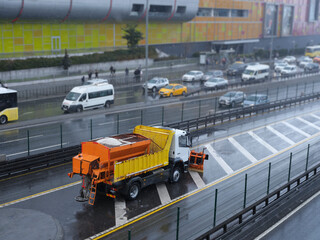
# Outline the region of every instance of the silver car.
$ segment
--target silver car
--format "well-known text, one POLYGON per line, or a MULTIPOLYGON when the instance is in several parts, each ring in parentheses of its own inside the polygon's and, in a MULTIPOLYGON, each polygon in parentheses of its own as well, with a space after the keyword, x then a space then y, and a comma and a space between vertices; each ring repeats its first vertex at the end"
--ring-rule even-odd
POLYGON ((156 92, 162 88, 168 85, 169 84, 169 80, 167 78, 155 77, 149 80, 143 85, 143 88, 144 90, 147 84, 147 89, 153 91, 151 92, 156 92))
POLYGON ((232 107, 234 107, 239 104, 243 103, 243 102, 246 98, 246 94, 240 91, 231 91, 226 93, 222 96, 220 97, 218 103, 219 101, 219 107, 227 106, 232 107))
POLYGON ((190 81, 190 82, 192 81, 201 80, 203 76, 203 72, 201 71, 191 71, 187 73, 182 76, 182 81, 190 81))
POLYGON ((205 88, 210 89, 226 88, 228 85, 228 81, 226 79, 220 78, 211 78, 204 83, 205 88))

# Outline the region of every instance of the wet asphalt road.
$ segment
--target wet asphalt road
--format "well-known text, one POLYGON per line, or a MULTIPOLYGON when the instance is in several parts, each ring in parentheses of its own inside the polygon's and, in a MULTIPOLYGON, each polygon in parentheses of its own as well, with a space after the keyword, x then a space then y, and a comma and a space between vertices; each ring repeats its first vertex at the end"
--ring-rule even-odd
POLYGON ((306 144, 311 143, 309 165, 310 167, 317 162, 317 154, 320 138, 320 113, 316 102, 277 112, 275 112, 216 126, 215 131, 193 140, 197 150, 205 146, 209 154, 209 160, 205 162, 205 168, 203 173, 192 172, 184 174, 180 182, 176 184, 164 183, 171 201, 175 199, 207 185, 208 188, 166 207, 146 218, 141 218, 141 214, 161 206, 161 201, 164 196, 158 194, 158 186, 151 186, 143 190, 137 200, 121 202, 121 198, 115 201, 99 194, 94 207, 87 204, 74 201, 74 197, 78 195, 81 184, 78 177, 71 179, 67 178, 67 173, 71 171, 71 165, 67 164, 1 182, 0 213, 4 203, 9 203, 5 208, 27 209, 41 212, 51 216, 59 221, 63 229, 64 239, 83 239, 131 220, 140 215, 140 220, 135 223, 106 236, 106 239, 127 239, 129 229, 133 239, 174 239, 176 232, 177 207, 180 207, 180 239, 193 239, 196 235, 212 226, 213 221, 214 189, 218 189, 217 218, 217 224, 231 216, 242 209, 244 196, 244 174, 248 174, 248 189, 246 201, 248 205, 266 194, 269 161, 272 165, 270 191, 286 181, 288 173, 288 161, 289 151, 294 154, 291 172, 292 177, 304 170, 305 164, 306 144), (27 197, 41 192, 41 196, 27 197), (17 199, 21 199, 17 203, 12 202, 17 199), (121 208, 116 208, 120 201, 121 208), (125 213, 119 215, 119 211, 125 213))

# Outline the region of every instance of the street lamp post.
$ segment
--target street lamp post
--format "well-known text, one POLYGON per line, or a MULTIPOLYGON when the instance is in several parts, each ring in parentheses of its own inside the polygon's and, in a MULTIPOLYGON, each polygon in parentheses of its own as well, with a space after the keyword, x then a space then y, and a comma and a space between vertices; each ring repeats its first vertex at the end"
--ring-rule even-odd
MULTIPOLYGON (((273 47, 274 36, 271 36, 270 50, 269 57, 269 65, 271 66, 272 61, 272 57, 273 47)), ((270 66, 269 73, 269 80, 273 79, 272 78, 271 73, 271 68, 270 66)))
POLYGON ((145 101, 147 102, 148 89, 147 85, 148 77, 148 30, 149 14, 149 0, 146 0, 146 33, 145 50, 145 58, 146 64, 145 81, 145 101))

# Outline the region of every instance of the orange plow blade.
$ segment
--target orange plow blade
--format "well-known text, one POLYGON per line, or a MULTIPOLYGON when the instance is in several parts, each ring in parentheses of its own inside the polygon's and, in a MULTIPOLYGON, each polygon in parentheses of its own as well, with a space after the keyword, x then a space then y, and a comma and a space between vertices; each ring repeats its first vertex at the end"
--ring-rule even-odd
POLYGON ((209 159, 208 158, 208 155, 204 153, 204 149, 203 151, 198 153, 193 150, 190 152, 189 161, 189 168, 196 171, 203 172, 204 159, 205 160, 209 159))

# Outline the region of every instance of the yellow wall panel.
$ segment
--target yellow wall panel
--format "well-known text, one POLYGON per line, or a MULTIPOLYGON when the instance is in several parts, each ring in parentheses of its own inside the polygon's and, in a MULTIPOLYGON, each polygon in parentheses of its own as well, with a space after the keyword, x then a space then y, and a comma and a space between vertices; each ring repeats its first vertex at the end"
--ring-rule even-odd
POLYGON ((33 24, 32 29, 35 30, 42 30, 42 25, 40 24, 33 24))
POLYGON ((23 37, 23 29, 22 25, 14 25, 13 31, 14 35, 14 37, 23 37))
POLYGON ((84 42, 77 42, 77 48, 81 49, 85 48, 85 46, 84 42))
POLYGON ((13 36, 13 32, 11 31, 3 31, 2 37, 3 36, 5 38, 12 38, 13 36))
POLYGON ((24 50, 25 52, 29 52, 33 51, 33 45, 24 45, 24 50))
POLYGON ((46 44, 51 44, 51 37, 43 37, 43 43, 46 44))
POLYGON ((51 51, 51 46, 52 48, 51 44, 43 44, 43 51, 51 51))
POLYGON ((23 45, 24 41, 23 42, 23 38, 14 38, 14 45, 23 45))
POLYGON ((22 45, 15 45, 14 48, 14 52, 18 52, 16 53, 20 52, 23 52, 24 50, 24 46, 22 45))
POLYGON ((51 36, 51 29, 50 25, 46 24, 44 24, 42 28, 42 32, 43 36, 51 36))
POLYGON ((64 49, 69 49, 69 43, 61 43, 61 47, 62 51, 64 49))
POLYGON ((79 35, 84 35, 84 26, 80 24, 78 26, 77 24, 76 30, 76 34, 79 35))
POLYGON ((34 51, 42 51, 42 38, 34 38, 34 51))
POLYGON ((33 28, 33 24, 29 24, 25 23, 23 25, 23 29, 26 30, 32 30, 33 28))
POLYGON ((52 32, 52 36, 60 36, 60 30, 54 30, 53 28, 52 32))
POLYGON ((42 37, 42 30, 34 30, 33 32, 33 36, 36 37, 42 37))
POLYGON ((12 52, 14 51, 13 44, 13 39, 3 39, 3 48, 5 52, 12 52))
POLYGON ((13 24, 3 24, 3 28, 2 26, 3 30, 3 31, 8 30, 12 31, 13 27, 13 24))
POLYGON ((24 44, 33 44, 33 32, 31 31, 24 31, 24 44))

